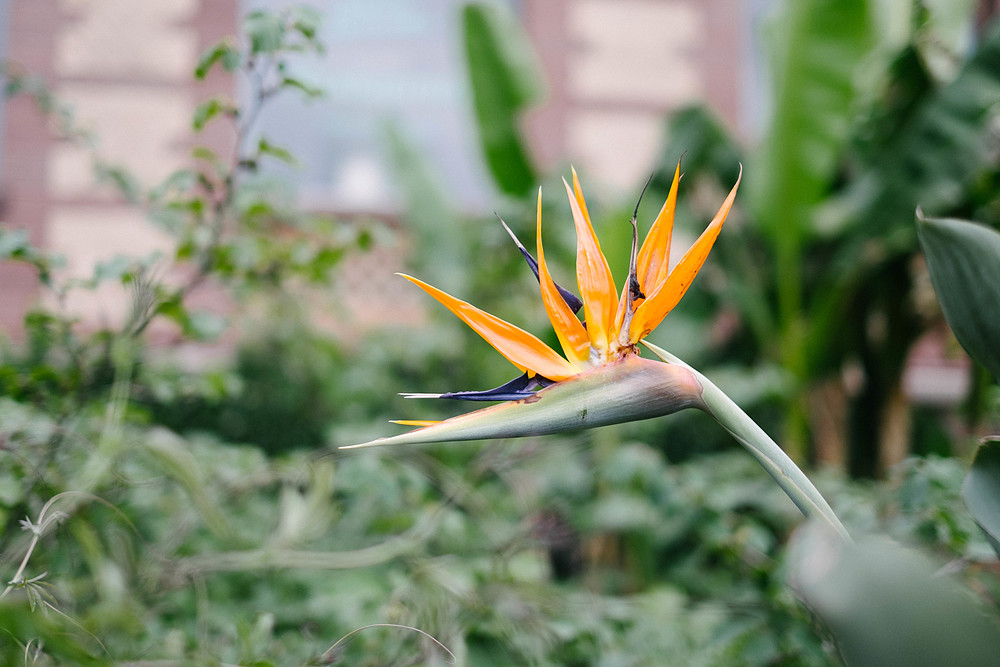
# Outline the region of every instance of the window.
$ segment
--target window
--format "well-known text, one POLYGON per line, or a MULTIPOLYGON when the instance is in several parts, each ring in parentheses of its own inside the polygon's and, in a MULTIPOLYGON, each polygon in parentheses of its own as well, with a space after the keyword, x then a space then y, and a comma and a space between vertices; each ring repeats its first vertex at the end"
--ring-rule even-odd
MULTIPOLYGON (((294 64, 294 75, 328 91, 325 98, 308 102, 290 93, 276 98, 261 115, 258 130, 273 142, 291 150, 303 164, 286 175, 294 179, 303 205, 340 212, 392 213, 399 208, 393 189, 393 170, 384 148, 386 125, 392 122, 425 158, 455 201, 464 207, 483 207, 489 194, 471 114, 465 74, 460 29, 461 0, 333 0, 322 4, 325 15, 320 38, 328 49, 322 58, 305 57, 294 64)), ((277 9, 292 3, 287 0, 269 0, 245 4, 247 9, 262 6, 277 9)))

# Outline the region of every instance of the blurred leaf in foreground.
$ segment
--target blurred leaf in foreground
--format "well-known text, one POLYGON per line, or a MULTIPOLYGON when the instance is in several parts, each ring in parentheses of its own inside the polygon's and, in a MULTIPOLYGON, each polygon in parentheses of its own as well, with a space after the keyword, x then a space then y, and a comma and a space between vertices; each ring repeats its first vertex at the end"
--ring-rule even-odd
POLYGON ((790 582, 804 600, 825 622, 835 637, 845 663, 852 667, 866 667, 962 665, 968 667, 995 665, 1000 651, 1000 627, 977 607, 972 595, 946 576, 936 573, 934 566, 920 554, 884 540, 870 539, 854 543, 844 542, 818 525, 809 524, 799 531, 791 552, 790 582))

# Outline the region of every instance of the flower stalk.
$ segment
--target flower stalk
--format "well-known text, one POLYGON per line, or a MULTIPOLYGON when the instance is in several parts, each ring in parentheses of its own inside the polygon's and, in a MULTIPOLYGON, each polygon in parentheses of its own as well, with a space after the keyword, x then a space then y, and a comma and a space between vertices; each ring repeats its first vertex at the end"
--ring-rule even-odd
POLYGON ((848 532, 821 493, 789 456, 727 395, 706 377, 672 354, 647 341, 643 341, 644 345, 666 363, 678 365, 690 371, 700 384, 702 393, 702 409, 708 413, 740 443, 766 471, 807 518, 820 520, 846 541, 851 540, 848 532))

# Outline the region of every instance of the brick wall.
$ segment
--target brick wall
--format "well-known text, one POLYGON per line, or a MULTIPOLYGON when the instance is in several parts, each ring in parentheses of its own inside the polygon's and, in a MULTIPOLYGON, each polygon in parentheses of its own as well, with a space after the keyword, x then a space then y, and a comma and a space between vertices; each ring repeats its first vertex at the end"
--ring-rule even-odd
MULTIPOLYGON (((232 86, 222 76, 197 86, 190 77, 198 55, 213 41, 234 31, 237 0, 160 0, 150 3, 127 0, 29 0, 10 3, 7 59, 25 72, 43 77, 57 97, 73 106, 77 123, 100 139, 97 150, 102 159, 123 165, 147 187, 186 163, 190 146, 189 119, 197 100, 232 86)), ((141 254, 165 247, 165 240, 137 209, 122 202, 107 188, 96 188, 90 151, 77 142, 56 139, 30 100, 24 97, 8 102, 3 137, 2 223, 28 229, 33 241, 65 256, 67 275, 86 276, 95 262, 122 253, 141 254)), ((0 327, 16 334, 23 311, 40 297, 31 271, 16 265, 0 265, 0 327)), ((111 286, 96 293, 76 292, 67 305, 86 324, 103 324, 121 319, 126 301, 111 286)), ((211 138, 217 145, 226 141, 222 136, 211 138)))
MULTIPOLYGON (((738 57, 742 53, 740 4, 724 0, 524 0, 520 5, 526 25, 540 55, 550 91, 546 104, 529 118, 528 130, 541 163, 549 167, 570 161, 579 166, 592 186, 621 191, 644 181, 662 139, 664 114, 678 106, 701 98, 710 101, 731 124, 738 118, 738 57)), ((220 36, 234 32, 238 0, 15 0, 11 4, 8 57, 30 72, 45 77, 58 96, 74 105, 80 122, 99 136, 102 157, 123 163, 148 186, 186 162, 190 139, 189 116, 197 101, 232 86, 222 77, 196 87, 189 76, 199 52, 220 36)), ((165 242, 139 212, 94 186, 89 154, 81 146, 54 140, 28 100, 17 99, 8 104, 3 150, 3 223, 29 229, 34 241, 66 256, 68 273, 81 276, 98 261, 123 251, 134 255, 153 251, 165 242)), ((30 270, 5 264, 0 267, 0 329, 15 330, 24 310, 38 295, 30 270)), ((114 323, 125 311, 125 300, 111 286, 95 294, 77 293, 68 305, 88 324, 114 323)), ((375 297, 346 292, 367 304, 375 297)), ((224 135, 209 140, 225 144, 224 135)))
POLYGON ((528 0, 525 4, 525 22, 540 56, 549 86, 548 103, 532 115, 528 128, 542 161, 550 165, 571 161, 597 183, 618 191, 644 182, 663 140, 664 119, 667 112, 694 101, 706 101, 735 128, 739 117, 740 58, 745 49, 741 41, 746 18, 740 13, 743 3, 730 0, 528 0))

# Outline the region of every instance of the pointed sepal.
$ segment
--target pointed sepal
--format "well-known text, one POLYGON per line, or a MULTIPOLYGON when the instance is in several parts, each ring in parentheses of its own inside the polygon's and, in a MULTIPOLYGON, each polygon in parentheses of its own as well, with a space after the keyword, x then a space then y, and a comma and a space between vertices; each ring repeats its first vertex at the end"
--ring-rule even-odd
POLYGON ((573 169, 573 188, 564 180, 577 233, 577 279, 584 308, 584 315, 591 348, 591 360, 599 362, 606 360, 609 343, 618 333, 613 331, 618 302, 616 288, 609 265, 601 250, 599 241, 593 229, 576 173, 573 169))
POLYGON ((520 328, 452 296, 420 280, 405 274, 397 274, 418 286, 450 310, 519 369, 533 373, 555 381, 563 380, 577 373, 577 368, 536 337, 520 328))
POLYGON ((704 263, 733 205, 742 177, 742 166, 737 181, 712 221, 661 284, 657 285, 646 294, 647 298, 638 306, 630 324, 629 339, 633 344, 646 337, 676 305, 687 291, 696 275, 704 263))
MULTIPOLYGON (((537 280, 541 281, 538 262, 534 257, 523 245, 503 219, 497 216, 502 225, 509 235, 524 258, 537 280)), ((557 284, 556 283, 555 287, 567 305, 575 315, 582 307, 582 301, 573 293, 557 284)))
POLYGON ((577 317, 569 302, 562 294, 559 287, 554 281, 546 264, 542 239, 541 198, 541 190, 539 190, 537 205, 536 228, 536 247, 538 254, 538 276, 543 303, 547 314, 567 359, 581 370, 590 355, 590 340, 587 330, 577 317))

